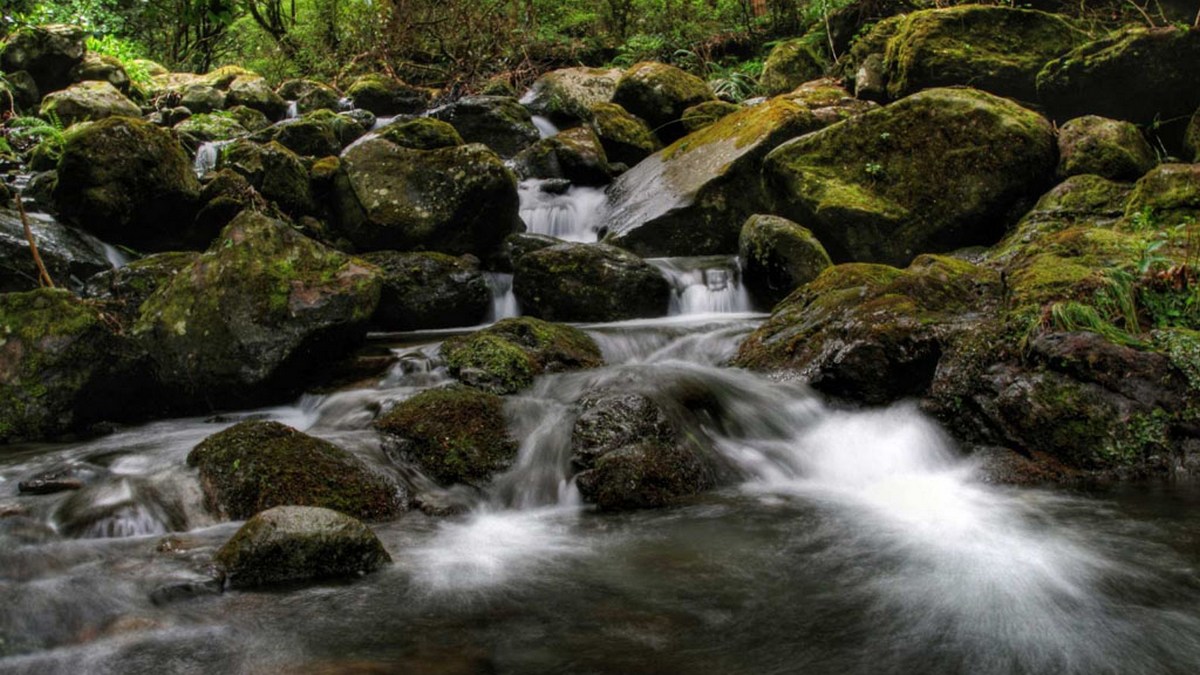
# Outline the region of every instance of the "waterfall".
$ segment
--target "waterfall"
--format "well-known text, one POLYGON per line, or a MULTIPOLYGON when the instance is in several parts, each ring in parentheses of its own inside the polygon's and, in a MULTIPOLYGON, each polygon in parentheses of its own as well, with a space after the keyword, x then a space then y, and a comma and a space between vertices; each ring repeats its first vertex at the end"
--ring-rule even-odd
POLYGON ((198 177, 202 177, 207 173, 215 169, 218 163, 221 149, 233 141, 228 140, 212 141, 205 142, 199 145, 196 151, 193 164, 194 171, 198 177))
POLYGON ((603 191, 596 188, 568 185, 562 181, 532 179, 521 182, 519 187, 520 207, 520 216, 531 233, 549 235, 566 241, 581 242, 596 242, 599 238, 599 230, 607 204, 607 199, 603 191))
POLYGON ((513 275, 508 273, 485 272, 485 277, 492 294, 492 308, 489 321, 494 322, 506 318, 520 316, 518 302, 513 291, 513 275))
POLYGON ((543 139, 552 137, 559 133, 559 129, 546 117, 538 115, 532 115, 532 122, 537 129, 540 135, 543 139))
POLYGON ((298 106, 298 101, 293 100, 287 102, 287 106, 285 114, 285 119, 292 119, 300 117, 298 106))
POLYGON ((740 268, 736 257, 709 256, 690 258, 663 258, 647 259, 647 262, 655 266, 671 284, 673 291, 669 311, 669 315, 684 315, 718 313, 745 313, 753 310, 749 294, 741 282, 740 268))

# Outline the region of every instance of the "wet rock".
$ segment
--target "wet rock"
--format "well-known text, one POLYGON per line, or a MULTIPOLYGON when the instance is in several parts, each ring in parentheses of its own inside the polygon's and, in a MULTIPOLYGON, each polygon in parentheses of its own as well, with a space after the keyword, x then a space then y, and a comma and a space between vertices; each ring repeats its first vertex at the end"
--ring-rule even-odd
POLYGON ((522 100, 533 113, 547 117, 557 124, 567 125, 592 119, 592 106, 609 102, 613 96, 622 71, 615 69, 577 67, 554 70, 541 75, 533 84, 527 98, 522 100))
POLYGON ((360 77, 353 81, 346 91, 347 96, 356 108, 365 109, 378 116, 392 116, 400 114, 412 114, 422 112, 429 104, 429 97, 426 92, 398 80, 375 74, 369 74, 360 77))
POLYGON ((179 104, 194 114, 211 114, 225 109, 227 96, 225 91, 216 87, 197 82, 186 84, 180 91, 179 104))
POLYGON ((103 468, 89 464, 72 462, 28 477, 18 483, 18 492, 22 494, 41 495, 67 491, 80 490, 86 485, 106 476, 108 472, 103 468))
POLYGON ((532 233, 516 233, 506 238, 499 251, 490 262, 494 269, 503 272, 511 273, 517 261, 526 254, 562 243, 560 239, 552 236, 532 233))
POLYGON ((454 127, 442 120, 421 117, 393 122, 379 131, 379 135, 397 145, 414 150, 433 150, 465 145, 465 142, 454 127))
POLYGON ((179 273, 197 260, 200 255, 194 252, 169 252, 152 255, 132 262, 118 269, 111 269, 93 276, 87 280, 84 290, 85 296, 106 302, 106 310, 119 314, 126 325, 132 325, 140 314, 140 307, 157 289, 167 284, 179 273))
POLYGON ((716 98, 704 81, 675 67, 655 62, 642 62, 631 67, 621 76, 611 101, 648 123, 660 139, 669 142, 680 138, 684 132, 680 119, 687 108, 716 98))
POLYGON ((205 569, 193 570, 178 573, 167 579, 159 581, 153 590, 149 594, 149 599, 154 606, 161 606, 205 596, 218 595, 223 591, 225 582, 225 572, 214 565, 205 569))
POLYGON ((262 212, 268 212, 272 207, 245 177, 231 169, 221 169, 204 175, 205 185, 201 192, 199 201, 202 205, 195 218, 195 227, 198 231, 216 233, 220 231, 239 214, 245 209, 253 209, 262 212))
POLYGON ((121 62, 116 58, 111 56, 92 53, 87 53, 81 62, 72 68, 70 76, 74 82, 92 81, 106 82, 127 96, 130 92, 130 79, 121 62))
POLYGON ((433 118, 447 122, 454 127, 466 142, 483 144, 504 158, 510 158, 539 139, 540 135, 532 123, 530 114, 515 98, 488 96, 469 96, 430 112, 433 118))
POLYGON ((1068 121, 1059 131, 1059 156, 1058 175, 1063 178, 1075 175, 1092 174, 1113 180, 1136 180, 1155 166, 1157 159, 1154 152, 1137 127, 1130 123, 1093 116, 1086 116, 1068 121))
POLYGON ((234 588, 246 588, 333 578, 355 577, 375 571, 391 563, 391 558, 371 530, 355 519, 328 509, 300 506, 281 506, 259 513, 248 521, 216 554, 215 561, 225 570, 227 583, 234 588))
POLYGON ((160 380, 178 395, 180 405, 201 406, 207 401, 219 401, 222 407, 281 399, 295 392, 322 363, 356 345, 365 335, 368 321, 377 307, 381 283, 376 268, 309 240, 284 223, 247 210, 236 218, 201 257, 178 273, 146 301, 133 332, 154 358, 160 380))
MULTIPOLYGON (((96 242, 85 237, 53 220, 31 214, 31 227, 42 261, 51 277, 58 286, 79 287, 84 279, 111 267, 96 242)), ((0 293, 32 290, 38 287, 38 272, 33 260, 19 215, 7 209, 0 209, 0 293)))
POLYGON ((278 205, 281 210, 294 217, 313 213, 316 208, 312 195, 309 174, 302 160, 292 151, 275 141, 264 144, 259 144, 246 139, 239 139, 222 149, 217 166, 221 169, 229 169, 243 176, 265 199, 278 205))
POLYGON ((579 185, 605 185, 611 180, 612 172, 600 140, 590 128, 578 127, 561 132, 550 138, 542 139, 519 154, 513 161, 522 177, 545 179, 562 178, 579 185))
POLYGON ((479 487, 487 483, 492 477, 508 468, 516 456, 518 444, 508 432, 503 410, 503 400, 499 395, 473 388, 456 385, 451 387, 426 390, 402 402, 375 422, 375 427, 385 434, 392 449, 416 462, 427 475, 443 485, 463 484, 479 487))
POLYGON ((280 120, 284 115, 287 108, 287 103, 271 89, 265 79, 256 75, 251 74, 237 76, 228 86, 225 102, 226 108, 240 105, 261 112, 270 120, 280 120))
POLYGON ((112 116, 141 117, 141 109, 108 82, 87 81, 74 84, 63 90, 49 94, 43 99, 39 114, 46 118, 57 117, 64 126, 70 126, 78 122, 99 120, 112 116))
POLYGON ((82 61, 86 52, 86 29, 78 26, 48 25, 22 27, 9 36, 0 53, 0 69, 7 73, 26 71, 32 76, 41 92, 53 92, 67 87, 72 81, 71 70, 82 61))
POLYGON ((329 508, 364 520, 386 520, 404 511, 403 491, 390 481, 372 471, 358 458, 327 441, 310 436, 280 423, 265 421, 244 421, 207 438, 188 453, 187 464, 198 468, 207 509, 221 517, 236 520, 246 519, 259 512, 276 506, 293 505, 329 508))
POLYGON ((690 134, 710 125, 723 118, 740 110, 741 106, 723 101, 708 101, 689 108, 682 114, 682 123, 686 132, 690 134))
POLYGON ((515 263, 513 290, 527 314, 551 321, 612 321, 665 315, 670 300, 670 286, 657 269, 632 254, 615 247, 601 244, 585 244, 563 243, 526 254, 515 263))
POLYGON ((104 241, 152 250, 184 248, 197 243, 197 235, 189 231, 199 187, 190 162, 178 142, 171 133, 139 119, 112 117, 67 132, 53 196, 56 207, 63 219, 99 236, 104 241))
POLYGON ((806 36, 779 42, 771 51, 764 64, 759 86, 769 96, 782 94, 792 90, 804 83, 821 77, 824 73, 828 61, 818 37, 806 36))
POLYGON ((486 281, 474 262, 439 253, 401 253, 390 250, 365 254, 362 258, 382 270, 383 290, 375 321, 382 329, 401 331, 444 328, 479 324, 486 318, 491 306, 491 294, 486 281))
POLYGON ((783 218, 767 215, 753 215, 743 225, 739 241, 739 257, 747 287, 770 306, 774 306, 794 290, 814 279, 826 268, 832 264, 825 249, 809 230, 783 218))
POLYGON ((287 120, 255 136, 255 140, 263 142, 273 139, 299 155, 313 157, 337 156, 344 146, 348 145, 366 133, 366 129, 353 119, 325 110, 318 110, 293 120, 287 120))
POLYGON ((591 126, 596 133, 609 160, 633 166, 661 148, 661 143, 647 124, 618 105, 611 103, 597 103, 590 108, 591 116, 591 126))
POLYGON ((178 499, 165 494, 145 481, 132 477, 113 477, 108 480, 96 482, 72 493, 55 511, 54 520, 60 533, 68 537, 84 539, 95 538, 118 538, 187 530, 188 525, 185 513, 178 499))
POLYGON ((466 384, 499 394, 513 393, 530 385, 536 375, 599 367, 604 363, 599 349, 593 340, 580 330, 569 326, 554 324, 530 317, 503 319, 489 327, 464 336, 452 337, 442 344, 441 353, 452 375, 466 384))
POLYGON ((753 213, 763 212, 767 196, 763 192, 760 171, 763 158, 780 143, 820 127, 807 108, 781 97, 763 104, 741 110, 667 147, 621 175, 609 189, 611 208, 606 220, 610 233, 605 241, 644 256, 666 256, 727 254, 736 251, 741 224, 753 213))
POLYGON ((1048 183, 1055 168, 1056 150, 1052 129, 1046 119, 1007 100, 970 89, 931 89, 786 143, 767 156, 762 172, 779 214, 811 229, 834 259, 905 264, 919 252, 947 251, 970 245, 994 243, 1024 205, 1048 183))

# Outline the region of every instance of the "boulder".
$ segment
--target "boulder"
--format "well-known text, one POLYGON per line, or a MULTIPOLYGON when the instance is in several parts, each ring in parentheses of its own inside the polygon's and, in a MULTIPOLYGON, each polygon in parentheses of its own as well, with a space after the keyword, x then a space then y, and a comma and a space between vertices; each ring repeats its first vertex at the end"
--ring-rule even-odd
POLYGON ((231 107, 224 111, 250 132, 253 133, 269 127, 272 123, 263 113, 245 106, 240 105, 231 107))
POLYGON ((723 118, 740 110, 742 106, 724 101, 708 101, 691 107, 684 111, 682 118, 683 125, 687 133, 692 133, 710 125, 723 118))
POLYGON ((548 235, 529 233, 515 233, 506 238, 497 254, 488 262, 496 271, 511 273, 517 261, 526 254, 562 243, 561 239, 548 235))
POLYGON ((510 394, 529 386, 536 375, 599 367, 604 363, 599 349, 593 340, 580 330, 569 326, 554 324, 530 317, 503 319, 492 326, 467 335, 450 338, 442 344, 441 353, 452 375, 468 385, 498 394, 510 394))
POLYGON ((285 212, 295 217, 312 213, 316 208, 312 195, 308 172, 302 160, 293 152, 275 140, 262 145, 246 139, 240 139, 221 149, 217 166, 221 169, 229 169, 241 175, 267 200, 275 203, 285 212))
POLYGON ((189 231, 199 188, 191 163, 177 140, 170 132, 138 119, 123 117, 111 117, 67 132, 57 171, 58 180, 53 195, 56 208, 63 219, 99 236, 104 241, 150 250, 175 249, 208 243, 201 235, 189 231))
POLYGON ((0 51, 0 69, 7 74, 25 70, 32 76, 39 90, 44 93, 60 90, 71 84, 71 70, 83 60, 86 50, 87 29, 79 26, 48 25, 23 27, 11 34, 0 51))
POLYGON ((617 69, 576 67, 554 70, 541 75, 534 83, 526 96, 522 101, 533 113, 547 117, 557 124, 568 125, 590 120, 593 106, 611 101, 622 73, 617 69))
POLYGON ((63 289, 42 289, 28 292, 0 294, 0 443, 46 439, 71 431, 82 431, 98 421, 135 419, 146 407, 147 380, 143 355, 129 340, 113 331, 96 305, 79 300, 63 289))
POLYGON ((805 83, 785 94, 784 98, 807 107, 821 126, 827 126, 864 113, 877 108, 877 104, 856 98, 838 81, 826 78, 805 83))
POLYGON ((151 255, 116 269, 107 269, 88 278, 84 287, 84 296, 103 302, 106 310, 119 316, 125 325, 132 325, 140 315, 140 307, 156 290, 170 282, 172 278, 197 260, 200 254, 193 252, 165 252, 151 255))
POLYGON ((486 318, 491 307, 491 295, 488 284, 474 262, 440 253, 403 253, 392 251, 380 251, 363 255, 363 259, 382 270, 383 286, 380 304, 375 316, 375 324, 386 330, 403 331, 446 328, 481 324, 486 318))
POLYGON ((421 117, 397 121, 385 126, 378 132, 380 136, 402 147, 417 150, 433 150, 464 145, 465 141, 452 126, 445 122, 431 118, 421 117))
POLYGON ((1124 183, 1118 183, 1096 175, 1080 175, 1070 177, 1044 195, 1030 211, 1026 213, 1005 239, 988 253, 992 260, 1004 260, 1031 247, 1038 247, 1045 237, 1079 226, 1103 228, 1111 228, 1125 217, 1132 186, 1124 183))
POLYGON ((611 100, 632 114, 646 121, 658 137, 668 142, 678 139, 684 132, 681 120, 683 112, 688 108, 705 101, 714 100, 715 96, 704 81, 676 67, 654 62, 642 62, 630 67, 621 77, 611 100))
POLYGON ((784 144, 767 156, 763 166, 764 180, 775 202, 775 212, 811 229, 836 261, 849 260, 904 264, 920 252, 941 252, 971 245, 995 243, 1028 202, 1043 190, 1054 172, 1057 151, 1053 132, 1046 119, 1008 100, 971 89, 931 89, 784 144))
POLYGON ((56 117, 63 125, 68 127, 78 122, 99 120, 112 116, 141 117, 141 109, 106 81, 85 81, 70 86, 65 89, 51 93, 43 99, 39 113, 43 117, 49 119, 56 117))
POLYGON ((563 243, 525 254, 516 262, 513 285, 514 294, 527 314, 551 321, 600 322, 664 316, 667 312, 671 290, 668 282, 657 269, 634 255, 616 247, 600 244, 563 243))
POLYGON ((1127 206, 1127 215, 1131 218, 1138 216, 1142 221, 1142 226, 1159 229, 1196 223, 1200 221, 1200 164, 1161 164, 1150 171, 1137 182, 1127 206))
POLYGON ((443 485, 463 484, 480 487, 487 483, 492 477, 508 468, 516 457, 518 445, 507 429, 503 399, 496 394, 469 387, 457 385, 426 390, 401 402, 374 423, 388 439, 391 449, 404 455, 417 464, 426 475, 443 485))
POLYGON ((469 96, 434 110, 430 114, 433 118, 447 122, 456 129, 467 143, 481 143, 505 158, 510 158, 539 139, 540 135, 532 123, 530 114, 515 98, 490 96, 469 96))
POLYGON ((303 506, 281 506, 259 513, 244 524, 232 538, 218 550, 214 560, 224 570, 227 584, 235 588, 249 588, 335 578, 354 578, 377 570, 390 564, 392 559, 372 531, 362 523, 348 516, 329 509, 303 506))
MULTIPOLYGON (((261 142, 273 140, 300 156, 315 157, 338 156, 344 146, 338 136, 334 121, 323 116, 305 117, 286 120, 255 135, 255 139, 261 142)), ((360 136, 366 132, 356 123, 346 119, 347 126, 352 125, 357 128, 360 136)))
POLYGON ((429 105, 429 97, 426 92, 398 80, 375 74, 369 74, 360 77, 353 81, 346 91, 347 96, 352 102, 355 108, 365 109, 378 116, 389 116, 420 113, 429 105))
POLYGON ((599 103, 591 106, 591 126, 599 138, 609 160, 631 166, 635 165, 661 148, 661 143, 647 124, 618 105, 611 103, 599 103))
POLYGON ((621 175, 608 190, 611 207, 606 218, 609 234, 605 241, 644 256, 687 256, 731 253, 736 251, 740 227, 748 216, 766 210, 760 171, 763 158, 779 144, 819 127, 808 108, 778 97, 758 106, 746 108, 674 143, 621 175))
POLYGON ((116 58, 111 56, 92 53, 87 53, 81 62, 72 68, 69 75, 74 82, 93 81, 102 81, 110 84, 123 94, 128 95, 130 91, 130 79, 122 63, 116 58))
POLYGON ((1156 155, 1137 127, 1131 123, 1094 116, 1086 116, 1070 120, 1062 126, 1059 133, 1059 160, 1058 175, 1062 177, 1085 174, 1093 174, 1114 180, 1136 180, 1154 167, 1157 162, 1156 155))
POLYGON ((145 301, 133 334, 146 346, 156 364, 159 380, 175 394, 181 407, 200 408, 217 401, 223 408, 284 399, 295 393, 324 362, 338 356, 365 337, 368 323, 378 304, 381 284, 378 269, 307 239, 286 224, 252 211, 245 211, 229 224, 209 249, 145 301))
POLYGON ((262 113, 270 120, 279 120, 284 116, 288 104, 272 90, 264 78, 252 74, 237 76, 229 85, 226 93, 225 104, 227 108, 242 105, 262 113))
POLYGON ((820 42, 811 35, 782 41, 773 47, 764 64, 759 83, 765 94, 772 96, 788 92, 806 82, 820 78, 824 74, 828 61, 820 42))
POLYGON ((337 221, 341 231, 359 250, 432 250, 455 255, 470 253, 483 257, 496 248, 506 235, 524 228, 519 219, 516 178, 497 155, 479 144, 420 150, 403 147, 383 136, 359 142, 344 153, 335 181, 337 221))
POLYGON ((249 131, 230 115, 222 113, 201 113, 192 115, 176 124, 173 128, 178 136, 193 147, 197 147, 201 144, 206 142, 230 140, 246 135, 249 131))
MULTIPOLYGON (((111 267, 99 243, 47 217, 30 214, 31 228, 43 263, 56 285, 78 289, 84 280, 111 267)), ((6 208, 0 208, 0 293, 26 291, 38 288, 38 272, 30 251, 21 219, 17 213, 6 208)))
POLYGON ((746 287, 758 298, 770 306, 774 306, 797 288, 811 281, 832 264, 826 250, 809 230, 789 220, 776 216, 757 214, 747 219, 741 230, 738 253, 746 287))
POLYGON ((201 207, 195 218, 195 228, 200 231, 218 233, 242 211, 246 209, 252 209, 263 212, 267 211, 272 207, 243 175, 227 168, 207 173, 204 178, 206 182, 200 196, 201 207))
POLYGON ((333 88, 322 83, 310 80, 287 80, 277 88, 276 93, 285 100, 294 102, 297 112, 304 114, 318 110, 326 110, 337 112, 341 107, 341 95, 333 88))
POLYGON ((0 89, 7 91, 9 95, 13 97, 13 102, 18 109, 25 110, 36 109, 41 99, 41 93, 36 82, 28 72, 22 70, 10 73, 5 73, 3 84, 0 84, 0 89))
POLYGON ((225 109, 227 96, 225 91, 216 87, 194 81, 183 86, 179 95, 179 104, 189 110, 194 114, 204 114, 217 112, 225 109))
POLYGON ((374 472, 352 454, 327 441, 310 436, 278 422, 254 420, 239 423, 205 439, 187 454, 187 464, 198 469, 207 509, 223 519, 244 520, 266 509, 289 505, 327 508, 364 520, 383 520, 394 517, 404 510, 403 491, 386 478, 374 472))
POLYGON ((576 185, 604 185, 611 181, 612 171, 600 140, 590 128, 581 126, 563 131, 550 138, 542 139, 520 153, 513 162, 522 178, 565 179, 576 185))

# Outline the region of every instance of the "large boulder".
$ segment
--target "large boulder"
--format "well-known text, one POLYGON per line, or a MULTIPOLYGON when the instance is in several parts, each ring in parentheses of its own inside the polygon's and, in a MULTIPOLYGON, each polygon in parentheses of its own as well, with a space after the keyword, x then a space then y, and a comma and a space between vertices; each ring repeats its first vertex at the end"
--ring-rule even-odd
MULTIPOLYGON (((51 277, 57 285, 78 288, 88 277, 111 268, 99 243, 51 219, 30 214, 31 229, 42 261, 51 277)), ((0 208, 0 293, 32 290, 38 288, 38 271, 32 256, 20 217, 15 211, 0 208)))
POLYGON ((341 94, 333 88, 325 84, 311 80, 296 79, 283 82, 276 90, 280 97, 295 104, 296 111, 301 115, 318 110, 338 111, 341 107, 341 94))
POLYGON ((86 297, 104 302, 105 310, 119 317, 125 325, 132 325, 140 315, 140 307, 157 289, 165 285, 177 274, 195 262, 199 255, 195 252, 165 252, 147 256, 118 268, 108 269, 88 278, 84 287, 84 293, 86 297))
POLYGON ((259 513, 240 528, 236 534, 218 550, 214 560, 224 570, 226 582, 234 588, 249 588, 335 578, 353 578, 379 569, 391 563, 391 558, 372 531, 354 518, 329 509, 301 506, 281 506, 259 513))
POLYGON ((794 89, 806 82, 820 78, 824 73, 828 60, 819 41, 809 36, 780 41, 771 51, 764 63, 759 85, 767 95, 772 96, 785 93, 794 89))
POLYGON ((565 179, 575 185, 604 185, 611 181, 612 171, 602 144, 592 129, 582 126, 563 131, 550 138, 541 139, 520 153, 513 162, 522 178, 565 179))
POLYGON ((571 124, 592 119, 591 106, 611 101, 622 73, 616 69, 578 67, 555 70, 541 75, 534 83, 526 97, 522 101, 533 113, 547 117, 557 124, 571 124))
POLYGON ((886 107, 860 115, 782 145, 765 158, 764 177, 776 205, 775 211, 811 229, 834 259, 905 264, 918 253, 947 251, 968 245, 993 243, 1054 174, 1057 153, 1053 130, 1044 118, 1005 99, 972 89, 933 89, 916 94, 886 107))
POLYGON ((275 140, 299 155, 313 157, 337 156, 344 147, 366 134, 367 128, 352 118, 323 109, 306 114, 299 118, 284 121, 256 135, 257 140, 275 140))
POLYGON ((480 324, 486 319, 491 306, 491 294, 488 284, 476 264, 465 259, 434 252, 403 253, 392 251, 380 251, 364 254, 363 259, 377 266, 382 272, 383 286, 380 304, 375 316, 375 323, 383 329, 401 331, 445 328, 480 324))
POLYGON ((26 71, 33 77, 39 90, 44 93, 60 90, 72 83, 71 70, 83 60, 86 50, 87 29, 79 26, 49 25, 22 28, 10 35, 0 51, 0 69, 7 73, 26 71))
POLYGON ((1127 215, 1131 218, 1137 217, 1143 227, 1158 228, 1188 226, 1200 221, 1200 164, 1162 164, 1151 170, 1137 182, 1127 206, 1127 215))
POLYGON ((606 218, 609 232, 606 241, 644 256, 666 256, 726 254, 736 251, 740 227, 748 216, 765 210, 766 196, 761 188, 760 169, 763 158, 779 144, 819 127, 808 108, 781 97, 734 113, 660 151, 620 176, 609 189, 611 207, 606 218))
POLYGON ((226 93, 225 104, 227 108, 241 105, 260 112, 267 116, 271 120, 277 120, 283 117, 287 108, 287 102, 272 90, 266 80, 259 76, 251 74, 237 76, 229 85, 226 93))
POLYGON ((97 305, 81 301, 64 289, 43 289, 29 292, 0 294, 0 443, 46 439, 69 431, 86 430, 89 425, 104 420, 129 420, 145 409, 146 380, 143 356, 128 339, 114 332, 97 305))
POLYGON ((328 508, 361 519, 382 521, 403 512, 402 491, 395 484, 374 472, 352 454, 327 441, 310 436, 278 422, 253 420, 240 423, 206 438, 187 455, 188 466, 197 467, 207 509, 222 518, 244 520, 263 510, 278 506, 291 505, 328 508))
POLYGON ((249 131, 230 115, 222 113, 201 113, 192 115, 174 125, 173 129, 183 142, 193 149, 206 142, 231 140, 246 135, 249 131))
POLYGON ((748 218, 741 230, 738 253, 746 286, 755 296, 773 307, 797 288, 811 281, 832 264, 826 250, 809 230, 789 220, 776 216, 757 214, 748 218))
POLYGON ((507 429, 503 399, 498 395, 473 388, 456 385, 450 387, 429 389, 403 401, 375 422, 375 426, 387 436, 392 448, 417 463, 426 474, 443 485, 463 484, 479 487, 510 466, 516 456, 518 445, 507 429))
POLYGON ((642 62, 630 67, 621 77, 611 100, 632 114, 646 121, 659 137, 665 141, 673 141, 683 135, 681 120, 683 112, 690 107, 707 100, 714 100, 715 96, 704 81, 676 67, 654 62, 642 62))
POLYGON ((259 144, 247 139, 239 139, 221 150, 217 166, 221 169, 229 169, 242 176, 266 199, 275 203, 285 212, 295 217, 312 213, 316 207, 313 199, 308 171, 300 157, 277 141, 259 144))
POLYGON ((600 244, 563 243, 526 254, 515 263, 513 290, 526 313, 551 321, 598 322, 665 316, 670 300, 670 285, 657 269, 636 256, 616 247, 600 244))
POLYGON ((480 331, 446 340, 441 347, 441 353, 452 375, 466 384, 497 394, 510 394, 529 386, 537 375, 598 367, 604 363, 599 348, 589 336, 574 327, 550 323, 530 317, 506 319, 480 331))
POLYGON ((75 82, 94 81, 100 81, 109 83, 123 94, 129 95, 131 86, 131 81, 121 61, 112 56, 93 53, 87 53, 82 61, 71 69, 70 76, 75 82))
POLYGON ((1092 174, 1115 180, 1136 180, 1155 166, 1157 159, 1155 153, 1138 128, 1131 123, 1094 116, 1084 116, 1069 121, 1061 127, 1059 134, 1059 176, 1064 178, 1075 175, 1092 174))
POLYGON ((225 109, 227 95, 225 91, 216 87, 200 82, 191 82, 182 86, 179 92, 179 104, 194 114, 207 114, 217 112, 225 109))
POLYGON ((887 91, 895 99, 929 88, 956 85, 967 85, 999 95, 1029 101, 1037 100, 1036 77, 1046 63, 1070 50, 1078 44, 1081 32, 1061 16, 1038 11, 1005 7, 968 5, 957 7, 913 12, 900 21, 895 34, 888 42, 885 60, 888 66, 887 91))
POLYGON ((661 143, 647 124, 618 105, 611 103, 598 103, 590 108, 591 116, 591 125, 599 139, 608 159, 613 162, 619 162, 632 167, 661 148, 661 143))
POLYGON ((222 408, 282 399, 294 394, 323 362, 361 341, 380 298, 379 270, 308 239, 283 222, 246 210, 225 228, 211 248, 147 299, 133 333, 148 349, 155 362, 160 381, 178 395, 180 406, 195 408, 219 402, 222 408))
POLYGON ((430 114, 433 118, 447 122, 456 129, 467 143, 482 143, 504 158, 510 158, 539 139, 540 135, 532 122, 530 113, 515 98, 496 96, 469 96, 434 110, 430 114))
POLYGON ((519 218, 516 178, 495 153, 477 144, 422 150, 404 147, 380 136, 357 143, 343 154, 335 182, 338 222, 342 232, 360 250, 431 250, 457 255, 471 253, 482 257, 494 250, 507 235, 523 228, 519 218))
POLYGON ((682 117, 682 122, 685 129, 689 134, 709 126, 722 118, 740 110, 742 106, 724 101, 708 101, 686 109, 682 117))
POLYGON ((420 113, 429 105, 429 97, 426 92, 395 79, 376 74, 368 74, 355 79, 346 90, 347 96, 355 107, 367 110, 376 115, 385 116, 420 113))
POLYGON ((53 193, 55 205, 63 219, 99 236, 103 241, 151 250, 173 249, 207 244, 204 234, 189 232, 200 187, 184 150, 170 132, 138 119, 123 117, 110 117, 88 125, 81 126, 67 133, 57 171, 58 181, 53 193))
POLYGON ((43 100, 39 113, 43 117, 49 119, 56 117, 66 127, 78 122, 99 120, 112 116, 141 117, 141 109, 131 101, 110 83, 103 81, 85 81, 70 86, 65 89, 47 95, 43 100))

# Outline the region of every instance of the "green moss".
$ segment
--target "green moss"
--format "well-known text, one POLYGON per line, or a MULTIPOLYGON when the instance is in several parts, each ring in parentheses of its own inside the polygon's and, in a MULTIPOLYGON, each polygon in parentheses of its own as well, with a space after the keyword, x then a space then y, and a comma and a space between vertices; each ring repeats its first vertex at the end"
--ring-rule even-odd
POLYGON ((390 124, 380 132, 380 136, 400 146, 418 150, 431 150, 447 147, 452 147, 464 145, 464 141, 455 128, 448 123, 437 119, 423 117, 390 124))
POLYGON ((1153 169, 1137 182, 1127 207, 1127 217, 1132 218, 1139 216, 1154 223, 1157 227, 1166 227, 1196 222, 1200 222, 1200 164, 1163 164, 1153 169))
POLYGON ((597 103, 590 108, 592 126, 600 140, 610 161, 623 163, 632 166, 662 147, 660 142, 645 122, 631 114, 619 105, 612 103, 597 103))
POLYGON ((714 144, 730 144, 737 149, 760 143, 774 135, 795 135, 798 130, 811 130, 818 126, 809 110, 785 97, 778 97, 760 105, 742 109, 722 117, 711 124, 675 142, 662 151, 664 161, 669 161, 686 155, 690 152, 714 144))
POLYGON ((544 373, 596 367, 602 365, 602 357, 594 341, 584 333, 573 327, 551 323, 530 317, 504 319, 490 327, 466 336, 452 338, 443 343, 441 353, 453 375, 468 383, 499 394, 513 393, 530 385, 534 376, 544 373))
POLYGON ((175 126, 175 131, 182 134, 186 134, 199 141, 210 141, 227 140, 246 134, 247 130, 235 119, 227 113, 223 112, 192 115, 175 126))
POLYGON ((765 61, 759 84, 768 95, 776 95, 791 91, 806 82, 822 77, 828 62, 819 34, 815 32, 805 36, 780 42, 772 50, 765 61))

